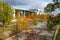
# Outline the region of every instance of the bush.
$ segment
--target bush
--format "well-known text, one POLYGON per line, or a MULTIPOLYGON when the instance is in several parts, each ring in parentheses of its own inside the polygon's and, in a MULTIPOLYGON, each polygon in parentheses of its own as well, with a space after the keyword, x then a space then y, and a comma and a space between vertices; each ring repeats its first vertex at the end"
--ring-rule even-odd
POLYGON ((47 30, 50 31, 51 31, 54 25, 52 22, 48 22, 50 23, 47 23, 47 30))
POLYGON ((29 22, 32 22, 33 20, 34 19, 29 19, 29 22))
POLYGON ((37 20, 33 20, 33 24, 36 25, 38 24, 38 21, 37 20))
POLYGON ((26 25, 25 28, 25 30, 31 30, 32 29, 31 26, 26 25))

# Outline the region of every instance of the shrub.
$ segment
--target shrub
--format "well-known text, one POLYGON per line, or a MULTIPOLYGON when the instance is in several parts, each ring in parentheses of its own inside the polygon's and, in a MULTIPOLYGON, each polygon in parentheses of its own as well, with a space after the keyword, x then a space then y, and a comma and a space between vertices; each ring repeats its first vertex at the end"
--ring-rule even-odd
POLYGON ((32 22, 33 20, 34 19, 29 19, 29 22, 32 22))
POLYGON ((47 23, 47 30, 50 31, 52 30, 53 26, 54 26, 52 22, 48 22, 50 23, 47 23))
POLYGON ((31 26, 27 26, 29 25, 25 26, 25 30, 31 30, 32 29, 31 26))
POLYGON ((38 24, 38 21, 37 20, 33 20, 33 24, 36 25, 38 24))

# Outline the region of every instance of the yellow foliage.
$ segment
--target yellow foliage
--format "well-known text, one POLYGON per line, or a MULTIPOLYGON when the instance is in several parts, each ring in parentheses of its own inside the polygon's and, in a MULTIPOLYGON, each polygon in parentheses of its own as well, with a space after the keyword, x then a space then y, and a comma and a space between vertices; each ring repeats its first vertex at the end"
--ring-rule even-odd
POLYGON ((40 15, 39 13, 38 17, 40 20, 47 21, 49 17, 48 14, 42 14, 40 15))
POLYGON ((26 25, 25 30, 31 30, 32 29, 31 26, 27 26, 26 25))
POLYGON ((31 30, 32 29, 31 26, 22 26, 18 28, 20 32, 26 30, 31 30))
POLYGON ((17 26, 18 24, 18 29, 20 32, 24 30, 30 30, 31 28, 32 27, 27 25, 28 19, 27 17, 27 19, 20 17, 17 18, 18 21, 17 26))

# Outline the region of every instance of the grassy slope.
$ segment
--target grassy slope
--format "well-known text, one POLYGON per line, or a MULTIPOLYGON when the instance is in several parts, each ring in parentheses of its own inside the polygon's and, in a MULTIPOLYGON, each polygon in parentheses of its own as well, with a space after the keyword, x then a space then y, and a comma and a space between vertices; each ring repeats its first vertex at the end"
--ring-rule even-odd
POLYGON ((59 25, 59 29, 57 33, 56 40, 60 40, 60 27, 59 25))

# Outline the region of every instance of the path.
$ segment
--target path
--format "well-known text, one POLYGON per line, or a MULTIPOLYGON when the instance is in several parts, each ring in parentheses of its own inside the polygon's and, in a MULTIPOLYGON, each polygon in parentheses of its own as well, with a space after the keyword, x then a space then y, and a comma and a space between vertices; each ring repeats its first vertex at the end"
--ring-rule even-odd
MULTIPOLYGON (((48 32, 47 33, 46 22, 38 22, 38 24, 36 25, 32 25, 32 28, 37 31, 38 30, 42 32, 36 35, 39 35, 45 37, 50 40, 52 40, 53 34, 52 34, 48 32)), ((22 32, 18 34, 18 40, 24 40, 26 36, 25 33, 26 32, 22 32)), ((52 31, 53 33, 55 32, 53 31, 52 31)), ((10 40, 11 40, 11 39, 10 38, 10 40)))

